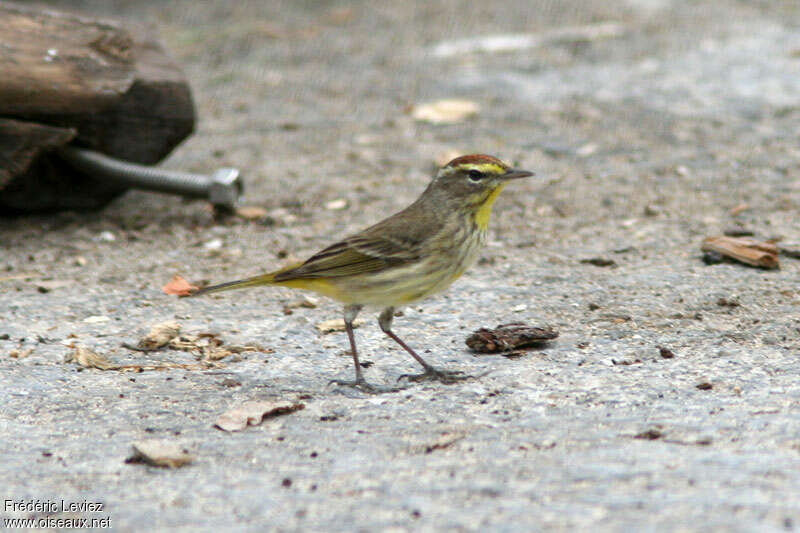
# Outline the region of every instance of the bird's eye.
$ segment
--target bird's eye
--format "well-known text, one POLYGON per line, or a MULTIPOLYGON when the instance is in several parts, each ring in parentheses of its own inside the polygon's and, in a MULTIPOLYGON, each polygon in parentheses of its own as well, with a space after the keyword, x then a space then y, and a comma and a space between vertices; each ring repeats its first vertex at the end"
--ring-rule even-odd
POLYGON ((473 169, 468 172, 468 176, 470 180, 470 181, 477 182, 481 180, 484 176, 483 175, 480 171, 473 169))

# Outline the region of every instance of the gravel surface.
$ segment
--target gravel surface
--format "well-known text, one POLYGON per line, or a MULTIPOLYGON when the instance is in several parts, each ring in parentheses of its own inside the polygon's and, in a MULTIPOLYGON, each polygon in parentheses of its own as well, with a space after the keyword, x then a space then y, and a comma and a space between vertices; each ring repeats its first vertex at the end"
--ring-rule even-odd
MULTIPOLYGON (((164 164, 196 172, 236 165, 247 178, 246 204, 266 210, 261 220, 216 219, 203 203, 131 191, 99 213, 68 213, 0 221, 0 476, 4 501, 103 502, 103 512, 56 512, 52 517, 107 518, 120 531, 632 530, 780 531, 800 528, 800 261, 782 255, 780 270, 761 270, 731 263, 705 265, 699 248, 704 237, 742 228, 760 239, 800 240, 800 5, 794 0, 657 0, 478 3, 455 1, 425 3, 203 2, 62 1, 49 3, 153 24, 191 78, 201 119, 197 133, 164 164), (340 316, 338 304, 282 289, 263 289, 192 299, 168 298, 159 289, 176 272, 193 281, 224 281, 279 267, 411 203, 429 180, 437 160, 452 152, 486 152, 538 173, 509 187, 497 202, 488 244, 479 263, 446 293, 409 308, 395 322, 397 333, 435 364, 482 376, 456 385, 413 384, 403 391, 374 397, 327 384, 353 375, 344 333, 321 334, 315 325, 340 316), (559 339, 514 358, 470 353, 463 342, 473 330, 513 322, 558 328, 559 339), (175 320, 186 334, 214 332, 225 345, 256 347, 209 363, 171 347, 150 353, 129 350, 152 324, 175 320), (303 403, 306 408, 230 434, 212 426, 225 410, 253 400, 303 403), (478 114, 454 125, 415 122, 409 106, 445 98, 465 98, 480 105, 478 114), (127 463, 134 441, 163 439, 192 455, 191 464, 174 469, 127 463), (144 369, 88 370, 65 360, 71 345, 87 347, 117 365, 144 365, 144 369), (492 35, 517 35, 505 51, 480 49, 492 35)), ((389 384, 417 368, 412 360, 380 332, 371 310, 356 332, 368 381, 389 384)), ((44 517, 48 512, 6 509, 2 517, 44 517)))

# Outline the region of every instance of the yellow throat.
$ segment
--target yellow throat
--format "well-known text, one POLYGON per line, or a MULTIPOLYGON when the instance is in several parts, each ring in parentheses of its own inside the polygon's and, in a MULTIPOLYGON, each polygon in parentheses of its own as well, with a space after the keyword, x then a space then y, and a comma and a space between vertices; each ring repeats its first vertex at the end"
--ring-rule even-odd
POLYGON ((489 193, 480 205, 479 205, 474 214, 474 220, 480 230, 484 231, 488 228, 492 207, 499 194, 504 188, 505 184, 501 184, 489 193))

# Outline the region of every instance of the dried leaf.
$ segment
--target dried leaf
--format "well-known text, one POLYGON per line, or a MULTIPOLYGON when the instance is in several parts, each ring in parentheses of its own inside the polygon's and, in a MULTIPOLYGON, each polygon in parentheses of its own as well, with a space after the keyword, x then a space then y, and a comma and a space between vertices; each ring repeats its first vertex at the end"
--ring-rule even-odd
POLYGON ((521 323, 500 324, 496 329, 481 328, 472 333, 466 340, 467 346, 473 350, 482 353, 490 353, 505 352, 527 347, 538 345, 558 337, 558 333, 553 327, 531 327, 521 323))
POLYGON ((267 348, 257 345, 226 345, 226 349, 231 353, 236 354, 246 352, 274 353, 274 349, 267 348))
POLYGON ((226 348, 220 347, 213 347, 203 352, 202 360, 213 361, 217 361, 229 356, 233 354, 234 352, 226 348))
POLYGON ((127 463, 144 463, 153 466, 169 468, 177 468, 191 463, 194 459, 185 448, 177 443, 165 440, 155 439, 149 439, 147 440, 135 442, 132 446, 133 450, 133 455, 124 461, 127 463))
POLYGON ((256 345, 235 345, 225 346, 223 340, 219 339, 215 333, 183 334, 178 334, 180 327, 177 323, 167 322, 153 327, 150 333, 135 346, 123 344, 127 348, 139 351, 153 351, 165 346, 171 349, 189 352, 206 362, 217 361, 233 354, 251 351, 258 351, 271 354, 273 350, 256 345))
POLYGON ((752 266, 770 269, 779 268, 778 253, 778 248, 775 244, 766 242, 760 242, 753 239, 722 236, 716 237, 709 237, 704 240, 702 244, 702 250, 709 252, 714 252, 752 266))
MULTIPOLYGON (((343 319, 339 318, 340 319, 333 319, 324 321, 320 323, 316 324, 316 328, 322 333, 325 334, 335 332, 345 331, 345 324, 343 319)), ((354 329, 358 327, 365 322, 361 319, 356 319, 353 323, 353 327, 354 329)))
POLYGON ((14 349, 9 352, 8 355, 11 358, 21 359, 26 357, 33 353, 34 349, 29 347, 28 349, 22 350, 14 349))
POLYGON ((411 115, 415 120, 427 122, 435 124, 451 124, 460 122, 469 117, 478 113, 480 108, 476 103, 468 100, 460 99, 445 99, 437 101, 416 105, 412 108, 411 115))
POLYGON ((235 212, 236 215, 246 220, 258 220, 267 217, 267 210, 261 207, 255 206, 243 206, 236 209, 235 212))
POLYGON ((305 405, 301 403, 261 401, 250 401, 230 409, 218 417, 215 423, 215 427, 230 432, 243 430, 249 425, 258 425, 266 418, 287 414, 304 409, 305 405))
POLYGON ((189 296, 199 289, 198 287, 191 284, 179 275, 174 275, 168 283, 162 287, 162 291, 168 295, 185 296, 189 296))
POLYGON ((144 337, 140 339, 136 346, 136 350, 147 351, 153 351, 162 348, 179 335, 181 327, 177 322, 170 321, 157 324, 152 326, 148 334, 144 337))
POLYGON ((308 308, 312 309, 318 307, 318 299, 305 295, 304 295, 299 298, 292 301, 286 303, 284 307, 289 309, 300 308, 308 308))
POLYGON ((173 338, 169 342, 169 349, 191 352, 195 351, 199 353, 208 343, 207 337, 206 339, 201 341, 201 337, 193 334, 183 334, 173 338), (198 343, 203 342, 202 346, 198 343))
POLYGON ((114 365, 105 357, 83 346, 77 346, 72 353, 68 354, 65 359, 65 362, 73 362, 85 368, 96 368, 102 370, 115 370, 119 368, 119 365, 114 365))
POLYGON ((224 343, 221 339, 217 338, 216 334, 208 333, 201 333, 199 334, 191 334, 181 335, 172 339, 169 343, 169 347, 173 349, 190 352, 194 354, 198 357, 206 361, 214 361, 222 359, 234 353, 228 349, 222 347, 224 343))

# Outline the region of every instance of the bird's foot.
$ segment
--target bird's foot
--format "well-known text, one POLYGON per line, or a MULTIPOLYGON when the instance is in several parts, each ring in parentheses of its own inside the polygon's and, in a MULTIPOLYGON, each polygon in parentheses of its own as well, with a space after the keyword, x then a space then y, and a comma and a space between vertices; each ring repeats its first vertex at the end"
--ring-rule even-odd
POLYGON ((427 367, 423 373, 417 374, 404 374, 399 377, 397 381, 404 379, 416 382, 431 380, 435 380, 445 384, 451 384, 466 380, 475 378, 475 376, 455 370, 438 369, 434 367, 427 367))
POLYGON ((352 381, 344 380, 330 380, 329 385, 334 384, 338 386, 343 386, 352 388, 370 394, 377 394, 397 392, 405 389, 402 387, 396 387, 376 385, 370 384, 362 377, 352 381))

